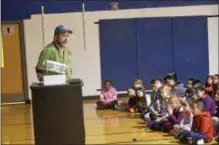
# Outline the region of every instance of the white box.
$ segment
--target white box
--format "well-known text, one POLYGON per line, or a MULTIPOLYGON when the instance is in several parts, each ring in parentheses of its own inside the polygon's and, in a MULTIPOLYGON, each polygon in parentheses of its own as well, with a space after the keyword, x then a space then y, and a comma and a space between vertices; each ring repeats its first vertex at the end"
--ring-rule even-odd
POLYGON ((60 74, 62 75, 45 75, 43 79, 44 79, 44 85, 55 85, 66 84, 66 75, 60 74))

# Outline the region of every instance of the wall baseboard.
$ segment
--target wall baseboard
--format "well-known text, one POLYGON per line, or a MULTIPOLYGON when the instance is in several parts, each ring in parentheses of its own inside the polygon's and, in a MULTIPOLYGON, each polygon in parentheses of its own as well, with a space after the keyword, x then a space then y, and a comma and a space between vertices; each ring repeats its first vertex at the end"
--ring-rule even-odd
MULTIPOLYGON (((32 100, 25 100, 25 102, 21 102, 7 103, 2 103, 2 105, 7 105, 22 104, 32 104, 32 100)), ((93 96, 83 96, 83 101, 88 100, 98 100, 100 96, 101 95, 95 95, 93 96)), ((118 94, 117 96, 118 98, 127 97, 127 94, 118 94)))
POLYGON ((24 93, 11 93, 9 94, 1 94, 1 103, 13 103, 20 102, 24 102, 24 93))

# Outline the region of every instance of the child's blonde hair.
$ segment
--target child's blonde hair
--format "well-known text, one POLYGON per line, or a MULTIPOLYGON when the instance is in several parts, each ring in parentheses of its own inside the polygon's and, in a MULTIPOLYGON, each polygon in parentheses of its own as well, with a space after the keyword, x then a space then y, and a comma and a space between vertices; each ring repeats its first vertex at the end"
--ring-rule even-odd
MULTIPOLYGON (((171 96, 172 92, 172 88, 171 87, 167 85, 163 85, 163 86, 159 88, 159 92, 163 91, 167 93, 168 96, 171 96)), ((161 97, 163 97, 162 94, 161 97)))
POLYGON ((135 83, 133 84, 135 88, 135 84, 140 84, 141 88, 142 89, 146 90, 145 89, 143 84, 142 81, 143 80, 137 79, 133 82, 135 83))
POLYGON ((188 118, 190 118, 192 111, 190 106, 188 105, 186 106, 184 106, 185 116, 188 118))
POLYGON ((183 106, 182 102, 180 98, 174 95, 171 95, 171 96, 168 101, 170 102, 168 103, 175 102, 177 104, 176 108, 178 109, 183 106))
POLYGON ((185 115, 187 118, 190 118, 190 116, 192 112, 190 104, 185 100, 183 100, 182 98, 180 99, 183 106, 184 107, 185 115))

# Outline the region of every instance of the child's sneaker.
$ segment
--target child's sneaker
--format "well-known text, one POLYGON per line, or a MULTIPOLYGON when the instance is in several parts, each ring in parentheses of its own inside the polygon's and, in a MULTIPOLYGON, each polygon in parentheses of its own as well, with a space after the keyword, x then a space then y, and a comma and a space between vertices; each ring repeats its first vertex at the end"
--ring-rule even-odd
POLYGON ((202 139, 198 140, 197 143, 198 145, 203 144, 204 144, 204 140, 202 139))
POLYGON ((135 113, 135 111, 132 107, 129 111, 132 113, 135 113))

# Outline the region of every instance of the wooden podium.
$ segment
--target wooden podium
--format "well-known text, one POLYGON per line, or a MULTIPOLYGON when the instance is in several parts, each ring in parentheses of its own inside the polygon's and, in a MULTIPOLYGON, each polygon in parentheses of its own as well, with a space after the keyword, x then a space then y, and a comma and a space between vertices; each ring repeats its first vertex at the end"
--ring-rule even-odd
POLYGON ((67 144, 76 144, 78 145, 85 144, 85 135, 84 120, 83 113, 82 90, 82 83, 78 82, 78 83, 62 85, 46 86, 42 84, 33 83, 31 86, 32 95, 32 99, 33 121, 34 125, 35 145, 46 145, 52 144, 56 145, 67 144))

